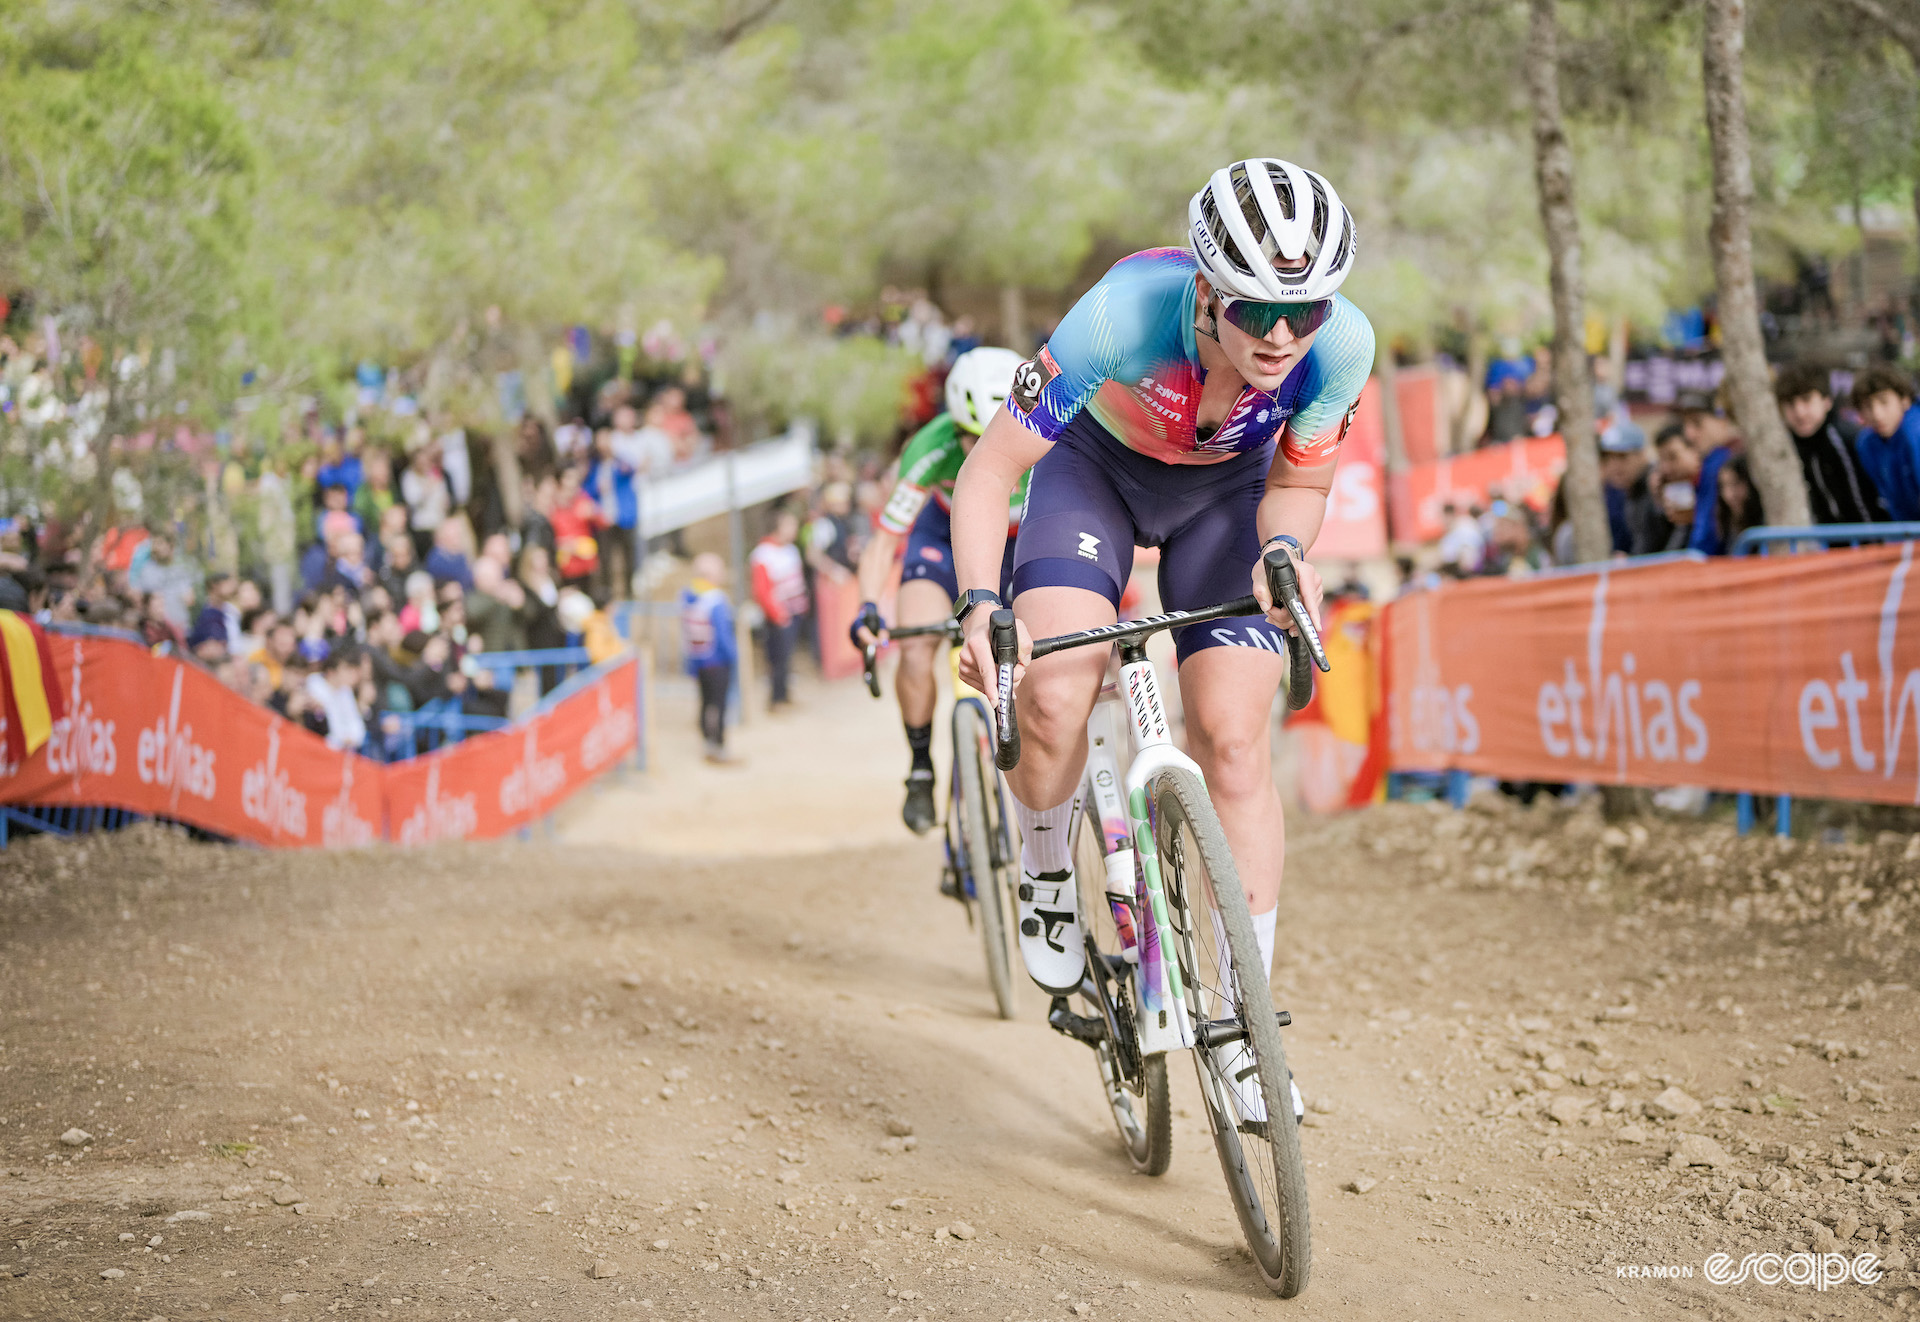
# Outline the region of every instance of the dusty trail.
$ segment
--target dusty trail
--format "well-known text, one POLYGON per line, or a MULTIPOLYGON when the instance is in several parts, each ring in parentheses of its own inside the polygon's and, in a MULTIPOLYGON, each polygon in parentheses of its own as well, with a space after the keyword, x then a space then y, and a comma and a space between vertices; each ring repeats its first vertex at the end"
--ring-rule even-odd
POLYGON ((745 768, 697 765, 675 693, 664 694, 659 772, 580 800, 551 840, 324 858, 205 847, 152 831, 70 845, 38 840, 0 855, 0 1318, 778 1318, 1363 1317, 1889 1317, 1916 1297, 1904 1261, 1917 1078, 1908 925, 1920 855, 1903 840, 1787 851, 1692 827, 1610 834, 1591 816, 1398 808, 1296 830, 1276 986, 1309 1116, 1317 1265, 1307 1296, 1272 1300, 1243 1256, 1185 1060, 1176 1065, 1176 1165, 1161 1181, 1126 1172, 1084 1049, 1045 1030, 1036 993, 1016 1024, 991 1019, 974 938, 932 885, 937 845, 904 837, 893 817, 901 757, 889 713, 849 687, 805 691, 802 714, 744 730, 745 768), (1718 1287, 1698 1274, 1707 1253, 1827 1248, 1846 1243, 1901 1265, 1873 1288, 1718 1287), (1706 1105, 1674 1120, 1648 1107, 1671 1086, 1706 1105), (1693 1280, 1623 1279, 1616 1267, 1684 1264, 1693 1280))

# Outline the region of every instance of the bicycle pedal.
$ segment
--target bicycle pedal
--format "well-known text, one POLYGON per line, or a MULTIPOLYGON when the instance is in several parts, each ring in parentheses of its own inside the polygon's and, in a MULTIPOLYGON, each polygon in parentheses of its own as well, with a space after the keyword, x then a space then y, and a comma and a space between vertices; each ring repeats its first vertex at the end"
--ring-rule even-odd
POLYGON ((1104 1021, 1083 1016, 1073 1013, 1064 998, 1055 997, 1048 1015, 1048 1023, 1054 1030, 1090 1046, 1097 1046, 1107 1040, 1107 1030, 1104 1021))

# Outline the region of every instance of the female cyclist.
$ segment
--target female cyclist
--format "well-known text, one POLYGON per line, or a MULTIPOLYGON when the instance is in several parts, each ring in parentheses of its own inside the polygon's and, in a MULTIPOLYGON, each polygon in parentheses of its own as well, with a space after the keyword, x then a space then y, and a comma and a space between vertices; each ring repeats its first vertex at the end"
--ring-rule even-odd
MULTIPOLYGON (((1161 547, 1159 587, 1166 609, 1203 608, 1249 591, 1271 609, 1259 558, 1273 544, 1300 558, 1321 528, 1339 447, 1375 356, 1368 320, 1336 292, 1355 261, 1355 224, 1322 176, 1282 160, 1256 158, 1221 168, 1189 203, 1188 248, 1147 250, 1120 261, 1074 305, 1039 353, 1020 368, 1013 392, 968 458, 954 489, 953 529, 965 640, 960 670, 967 681, 992 694, 988 617, 996 595, 1008 492, 1032 470, 1011 585, 1023 664, 1018 692, 1024 758, 1008 778, 1023 836, 1019 943, 1029 974, 1043 989, 1062 995, 1080 982, 1085 947, 1073 911, 1068 829, 1086 753, 1085 727, 1108 660, 1099 649, 1066 650, 1026 667, 1032 638, 1112 623, 1136 545, 1161 547)), ((1201 766, 1240 871, 1265 959, 1270 966, 1284 846, 1284 819, 1270 769, 1268 721, 1286 664, 1283 609, 1175 631, 1189 752, 1201 766)), ((1304 600, 1318 617, 1322 585, 1306 563, 1298 565, 1304 600)), ((1241 1100, 1249 1119, 1265 1118, 1256 1096, 1241 1100)))

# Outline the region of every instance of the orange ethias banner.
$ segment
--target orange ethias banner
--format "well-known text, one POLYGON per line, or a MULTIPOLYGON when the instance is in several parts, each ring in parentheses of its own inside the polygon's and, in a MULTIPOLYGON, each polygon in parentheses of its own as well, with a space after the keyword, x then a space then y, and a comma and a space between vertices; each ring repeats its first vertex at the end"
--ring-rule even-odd
POLYGON ((498 837, 535 821, 606 770, 637 745, 639 661, 630 657, 547 709, 507 729, 491 732, 427 756, 385 766, 386 809, 391 840, 402 845, 498 837))
POLYGON ((309 731, 233 693, 204 671, 121 640, 56 634, 49 640, 66 711, 36 755, 16 763, 0 750, 0 803, 103 806, 172 819, 232 838, 275 847, 356 847, 389 838, 408 845, 441 839, 497 837, 542 816, 637 745, 640 661, 632 657, 594 673, 577 691, 512 727, 480 735, 425 759, 385 765, 328 746, 309 731))
POLYGON ((1553 435, 1492 445, 1467 454, 1414 464, 1390 478, 1391 518, 1395 540, 1421 542, 1439 540, 1446 528, 1445 506, 1450 502, 1486 506, 1496 496, 1544 510, 1552 503, 1554 489, 1566 464, 1563 438, 1553 435))
POLYGON ((1920 575, 1914 574, 1914 543, 1790 556, 1637 565, 1624 561, 1592 573, 1458 583, 1401 598, 1386 609, 1389 764, 1396 770, 1460 769, 1524 780, 1672 785, 1893 803, 1920 803, 1920 575))
POLYGON ((49 639, 67 710, 44 747, 22 763, 0 763, 0 802, 110 806, 185 822, 228 837, 271 846, 358 846, 380 839, 382 767, 353 753, 336 751, 308 731, 229 691, 209 674, 182 662, 161 658, 128 641, 56 634, 49 639))

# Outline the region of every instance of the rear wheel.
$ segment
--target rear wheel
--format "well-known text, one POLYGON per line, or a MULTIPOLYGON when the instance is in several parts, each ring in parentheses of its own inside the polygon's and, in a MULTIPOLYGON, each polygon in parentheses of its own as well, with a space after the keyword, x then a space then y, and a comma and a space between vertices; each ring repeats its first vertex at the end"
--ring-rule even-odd
POLYGON ((1012 1019, 1017 1008, 1009 958, 1008 909, 1012 867, 1016 862, 997 770, 993 766, 989 729, 976 702, 962 701, 956 705, 953 721, 955 810, 959 818, 961 887, 971 890, 970 900, 977 916, 988 978, 1001 1019, 1012 1019))
POLYGON ((1193 1054, 1221 1165, 1249 1248, 1267 1286, 1282 1297, 1294 1297, 1307 1286, 1311 1264, 1310 1225, 1304 1166, 1292 1099, 1292 1088, 1266 970, 1261 960, 1247 902, 1223 831, 1200 778, 1188 769, 1170 768, 1153 776, 1148 794, 1156 809, 1155 834, 1189 1011, 1199 1036, 1226 1049, 1196 1048, 1193 1054), (1237 1086, 1258 1097, 1265 1119, 1245 1116, 1234 1095, 1237 1086))
POLYGON ((1105 871, 1101 824, 1096 810, 1089 804, 1077 830, 1074 858, 1083 926, 1088 938, 1089 973, 1100 989, 1105 1003, 1083 994, 1078 998, 1087 1017, 1108 1022, 1109 1035, 1094 1048, 1105 1096, 1132 1167, 1143 1174, 1158 1176, 1169 1170, 1172 1153, 1171 1117, 1165 1053, 1140 1056, 1131 965, 1107 958, 1123 949, 1105 893, 1105 871))

